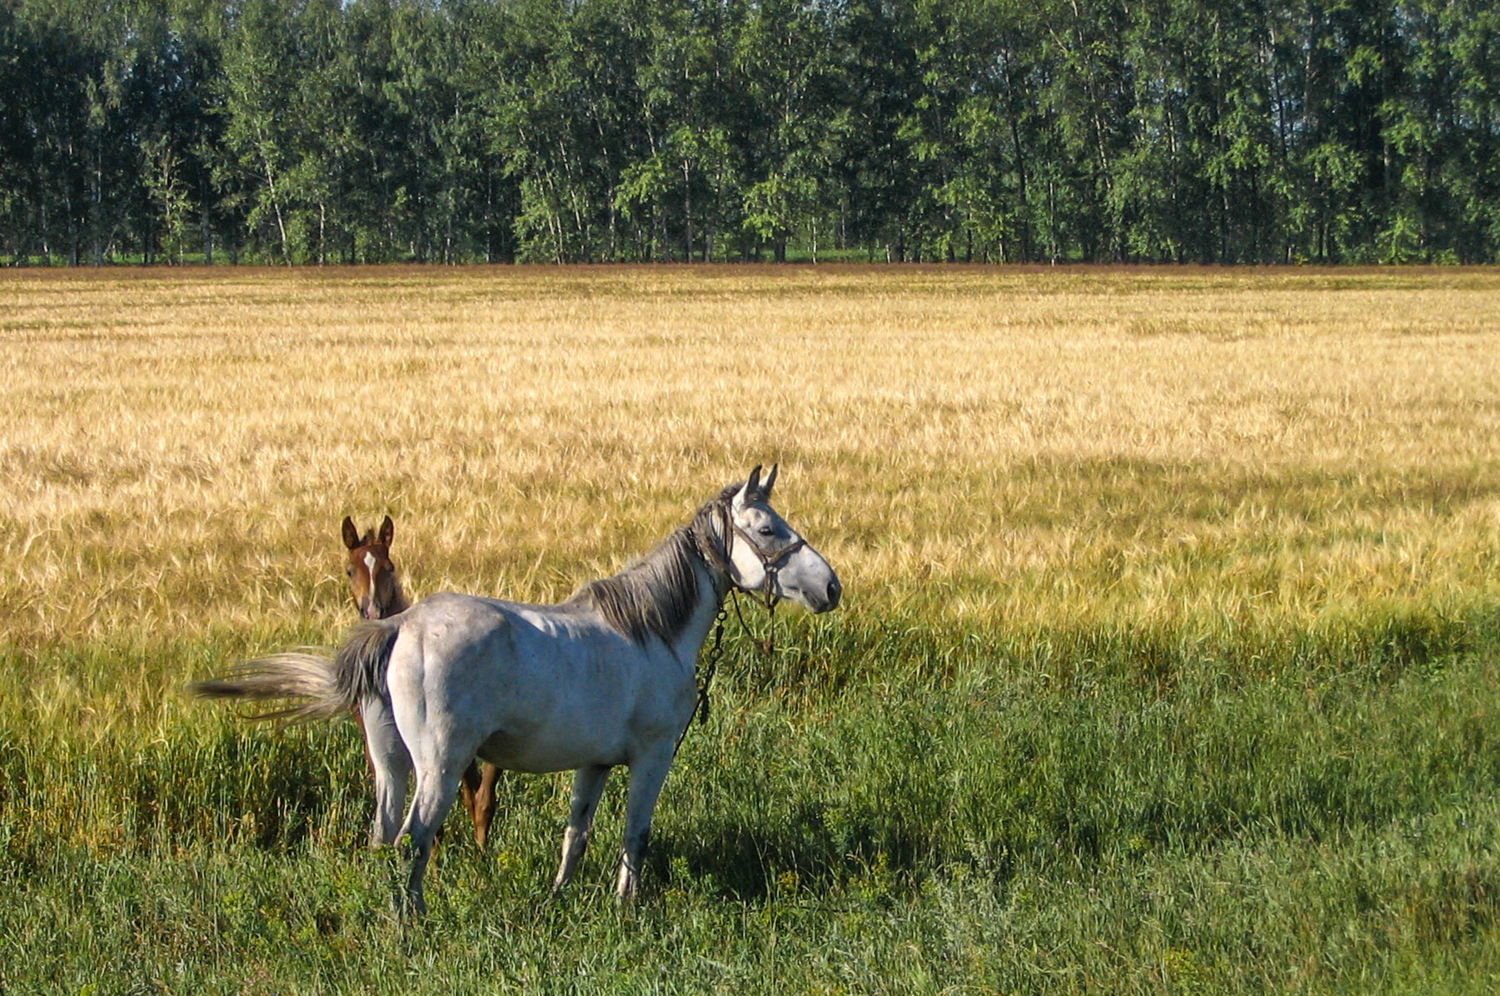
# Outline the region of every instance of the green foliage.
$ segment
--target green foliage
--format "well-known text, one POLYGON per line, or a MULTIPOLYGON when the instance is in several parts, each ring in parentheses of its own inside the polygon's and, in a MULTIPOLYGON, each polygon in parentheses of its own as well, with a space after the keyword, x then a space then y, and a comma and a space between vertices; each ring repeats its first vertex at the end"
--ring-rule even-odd
POLYGON ((1496 131, 1497 27, 1493 5, 1412 0, 1348 0, 1248 5, 1212 0, 848 3, 556 0, 247 0, 158 3, 26 0, 0 10, 0 252, 15 262, 177 261, 216 255, 280 262, 709 260, 866 257, 906 261, 1487 262, 1500 258, 1500 131, 1496 131))

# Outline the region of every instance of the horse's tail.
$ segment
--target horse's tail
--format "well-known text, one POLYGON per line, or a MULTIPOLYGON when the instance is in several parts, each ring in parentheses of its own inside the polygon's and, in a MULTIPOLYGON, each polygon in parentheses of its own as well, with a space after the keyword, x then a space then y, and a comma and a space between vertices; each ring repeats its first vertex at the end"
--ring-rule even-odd
POLYGON ((248 700, 299 699, 304 701, 271 711, 256 713, 247 718, 295 723, 329 719, 343 715, 370 696, 386 698, 386 669, 400 624, 393 620, 366 620, 356 624, 335 657, 312 651, 281 653, 247 662, 223 677, 189 684, 188 690, 198 697, 248 700))

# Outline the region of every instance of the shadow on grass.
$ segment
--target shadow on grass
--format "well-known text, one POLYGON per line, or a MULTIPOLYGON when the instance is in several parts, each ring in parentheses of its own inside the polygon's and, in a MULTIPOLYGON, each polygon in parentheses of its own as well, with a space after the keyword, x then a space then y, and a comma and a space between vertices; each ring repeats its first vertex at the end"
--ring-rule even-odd
MULTIPOLYGON (((789 819, 772 826, 726 821, 695 834, 665 833, 654 836, 647 863, 649 880, 690 892, 699 891, 744 902, 762 902, 795 882, 800 889, 816 894, 840 893, 852 887, 892 895, 901 883, 913 883, 949 864, 960 863, 980 868, 998 884, 1010 879, 1014 869, 1013 856, 1008 852, 995 859, 980 860, 973 855, 949 855, 933 849, 931 836, 915 828, 882 824, 871 816, 851 815, 813 803, 794 806, 789 819)), ((1093 861, 1098 853, 1080 856, 1080 860, 1093 861)), ((1085 851, 1096 852, 1096 846, 1085 844, 1085 851)))

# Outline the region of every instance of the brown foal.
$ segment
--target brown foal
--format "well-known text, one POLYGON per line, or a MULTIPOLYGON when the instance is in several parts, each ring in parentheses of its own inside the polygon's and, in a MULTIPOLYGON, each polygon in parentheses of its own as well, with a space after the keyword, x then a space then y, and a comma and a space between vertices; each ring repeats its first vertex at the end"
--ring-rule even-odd
MULTIPOLYGON (((351 518, 347 517, 342 522, 343 541, 348 551, 347 572, 356 609, 364 619, 381 619, 396 615, 410 607, 389 553, 394 531, 392 519, 387 514, 378 531, 370 530, 361 535, 351 518)), ((470 814, 478 847, 484 848, 496 808, 495 789, 499 769, 490 764, 471 761, 464 773, 461 787, 463 804, 470 814)), ((364 725, 360 710, 355 708, 354 717, 364 739, 364 725)))

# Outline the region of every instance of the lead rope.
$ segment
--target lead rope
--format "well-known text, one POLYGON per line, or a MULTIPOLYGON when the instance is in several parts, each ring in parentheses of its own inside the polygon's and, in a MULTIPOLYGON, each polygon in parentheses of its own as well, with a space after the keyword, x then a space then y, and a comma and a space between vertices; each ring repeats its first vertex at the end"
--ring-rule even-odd
MULTIPOLYGON (((707 661, 697 681, 697 703, 694 711, 700 726, 707 723, 710 711, 709 691, 717 666, 720 655, 725 622, 727 617, 727 607, 722 603, 715 620, 715 631, 713 645, 708 655, 707 661)), ((674 749, 674 758, 679 749, 693 723, 692 716, 678 737, 674 749)), ((736 598, 736 611, 738 615, 738 604, 736 598)))
MULTIPOLYGON (((778 600, 767 600, 755 599, 765 607, 768 614, 768 628, 766 638, 754 640, 764 656, 768 658, 774 653, 775 612, 778 600)), ((745 622, 740 610, 737 590, 733 590, 735 613, 741 629, 747 634, 751 632, 749 627, 745 622)))

